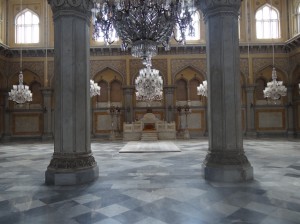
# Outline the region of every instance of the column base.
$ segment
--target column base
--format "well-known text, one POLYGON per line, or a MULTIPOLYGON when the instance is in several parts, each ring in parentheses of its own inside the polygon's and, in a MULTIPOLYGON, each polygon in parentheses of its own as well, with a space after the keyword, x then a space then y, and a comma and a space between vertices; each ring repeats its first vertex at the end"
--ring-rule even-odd
POLYGON ((223 166, 216 166, 212 167, 208 166, 204 166, 204 178, 209 181, 219 182, 232 183, 244 182, 253 180, 253 167, 251 166, 227 166, 229 167, 223 166))
POLYGON ((99 174, 99 169, 96 162, 94 158, 91 154, 73 155, 63 155, 54 153, 51 161, 45 173, 45 183, 48 185, 55 185, 59 186, 66 185, 78 185, 87 183, 93 181, 98 178, 99 174))
POLYGON ((45 141, 52 141, 53 139, 53 135, 51 134, 43 134, 42 136, 42 140, 45 141))
POLYGON ((244 154, 240 152, 230 151, 231 152, 213 153, 209 152, 204 161, 203 168, 204 166, 204 178, 209 181, 222 182, 227 182, 231 183, 244 182, 248 181, 253 180, 253 168, 244 154))
POLYGON ((186 129, 184 131, 184 139, 190 139, 190 136, 189 131, 190 130, 186 129))

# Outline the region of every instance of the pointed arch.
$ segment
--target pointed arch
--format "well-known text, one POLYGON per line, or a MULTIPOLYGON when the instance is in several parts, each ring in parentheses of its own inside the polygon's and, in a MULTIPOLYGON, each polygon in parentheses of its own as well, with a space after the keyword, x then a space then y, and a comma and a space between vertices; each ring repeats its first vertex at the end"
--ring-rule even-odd
POLYGON ((110 102, 122 102, 123 91, 122 90, 122 84, 119 80, 115 79, 116 80, 112 80, 112 82, 110 84, 110 102))
POLYGON ((30 9, 26 8, 16 15, 15 20, 15 43, 22 44, 40 43, 39 42, 40 38, 40 28, 39 26, 40 20, 38 15, 30 9))
POLYGON ((257 10, 255 14, 256 26, 256 35, 257 39, 279 39, 281 35, 280 28, 280 14, 278 9, 277 9, 273 6, 267 3, 265 4, 259 8, 257 10))

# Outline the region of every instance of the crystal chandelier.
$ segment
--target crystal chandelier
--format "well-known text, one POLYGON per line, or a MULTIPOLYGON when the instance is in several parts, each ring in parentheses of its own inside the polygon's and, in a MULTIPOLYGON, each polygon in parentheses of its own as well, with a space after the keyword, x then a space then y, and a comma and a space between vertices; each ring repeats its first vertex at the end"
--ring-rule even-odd
POLYGON ((197 95, 199 95, 207 97, 207 81, 206 80, 202 82, 204 83, 202 84, 200 84, 197 88, 197 95))
MULTIPOLYGON (((287 88, 284 86, 282 81, 277 81, 277 75, 276 70, 274 64, 275 59, 274 54, 274 47, 273 36, 272 38, 272 50, 273 62, 272 77, 272 81, 267 83, 267 87, 263 90, 264 96, 269 101, 275 104, 277 103, 277 102, 281 97, 282 96, 286 96, 287 92, 287 88)), ((272 25, 271 27, 271 35, 272 33, 272 25)), ((272 0, 271 1, 271 9, 272 7, 272 0)), ((271 18, 271 13, 269 14, 270 18, 271 18)))
POLYGON ((93 35, 94 39, 104 38, 105 44, 112 44, 118 36, 122 40, 121 49, 126 50, 129 44, 131 47, 131 54, 135 57, 142 58, 145 65, 151 65, 151 58, 157 54, 157 49, 158 45, 163 45, 166 51, 170 49, 169 42, 172 36, 174 36, 175 40, 181 44, 185 44, 185 34, 188 30, 189 35, 193 36, 195 32, 193 25, 193 21, 192 16, 195 11, 193 0, 114 0, 94 0, 94 6, 92 10, 92 21, 94 26, 93 35))
POLYGON ((139 71, 139 75, 136 79, 135 81, 136 95, 136 99, 140 101, 148 101, 146 102, 157 101, 162 100, 163 92, 163 82, 162 78, 159 74, 159 70, 153 69, 149 66, 145 68, 144 68, 139 71))
POLYGON ((92 80, 90 80, 90 97, 97 96, 95 95, 100 95, 100 91, 101 87, 96 83, 92 80))
POLYGON ((13 85, 13 89, 9 92, 9 100, 15 101, 16 103, 21 104, 25 103, 26 102, 32 101, 32 94, 29 88, 29 86, 23 84, 23 75, 22 71, 20 71, 19 76, 19 84, 17 85, 13 85))
POLYGON ((272 74, 272 81, 267 83, 267 87, 263 90, 264 96, 266 98, 272 102, 276 103, 281 97, 282 96, 286 96, 287 90, 288 89, 284 86, 282 81, 277 81, 277 76, 275 67, 273 67, 272 74))

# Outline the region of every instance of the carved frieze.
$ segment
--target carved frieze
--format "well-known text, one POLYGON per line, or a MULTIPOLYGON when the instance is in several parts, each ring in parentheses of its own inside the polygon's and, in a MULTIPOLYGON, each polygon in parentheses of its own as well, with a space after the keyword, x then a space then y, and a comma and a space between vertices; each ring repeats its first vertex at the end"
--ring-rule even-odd
MULTIPOLYGON (((272 58, 254 58, 253 61, 253 71, 255 75, 257 73, 261 70, 267 67, 273 65, 272 58)), ((289 59, 287 58, 276 58, 275 61, 275 67, 279 68, 280 69, 284 72, 288 74, 289 72, 289 59)))
POLYGON ((247 78, 249 75, 249 66, 248 59, 240 59, 240 70, 247 78))
POLYGON ((175 60, 171 60, 171 69, 172 79, 174 82, 175 78, 176 74, 177 74, 184 69, 188 67, 191 67, 197 70, 205 77, 206 77, 207 69, 206 59, 173 59, 175 60))
MULTIPOLYGON (((40 77, 41 79, 42 80, 44 76, 44 62, 26 62, 26 61, 22 63, 22 69, 24 70, 26 69, 34 73, 40 77)), ((14 74, 18 74, 20 70, 20 66, 19 62, 13 62, 12 64, 11 62, 9 68, 10 66, 9 74, 13 75, 14 74)))
POLYGON ((125 83, 126 83, 126 61, 124 60, 109 60, 111 61, 103 60, 91 60, 90 63, 90 78, 94 77, 96 74, 102 71, 107 68, 111 68, 111 69, 116 71, 117 72, 122 76, 125 83))

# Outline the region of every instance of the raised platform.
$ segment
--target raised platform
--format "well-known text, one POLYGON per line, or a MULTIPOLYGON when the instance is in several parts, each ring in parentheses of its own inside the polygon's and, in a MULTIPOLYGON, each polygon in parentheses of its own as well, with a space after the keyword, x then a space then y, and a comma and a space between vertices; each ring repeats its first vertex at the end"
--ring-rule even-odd
POLYGON ((134 141, 130 141, 132 142, 128 142, 119 152, 120 153, 151 153, 156 152, 154 153, 167 152, 181 152, 181 151, 173 142, 169 141, 160 141, 152 142, 134 141))

